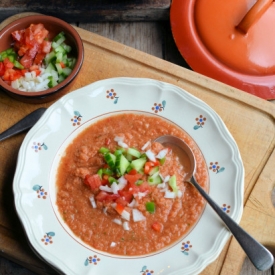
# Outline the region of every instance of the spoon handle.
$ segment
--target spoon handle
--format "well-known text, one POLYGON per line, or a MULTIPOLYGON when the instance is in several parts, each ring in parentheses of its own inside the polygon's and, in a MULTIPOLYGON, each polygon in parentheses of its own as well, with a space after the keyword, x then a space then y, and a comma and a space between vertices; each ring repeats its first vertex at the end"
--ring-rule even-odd
POLYGON ((244 251, 247 255, 250 260, 253 264, 258 270, 263 271, 270 269, 274 263, 274 259, 272 254, 268 250, 245 231, 229 216, 213 201, 199 184, 198 184, 195 179, 193 175, 190 181, 193 185, 206 200, 217 214, 218 214, 228 228, 239 243, 244 251))
POLYGON ((0 135, 0 141, 1 141, 10 137, 17 134, 29 129, 36 123, 43 114, 45 112, 46 108, 39 108, 28 115, 12 126, 8 129, 2 133, 0 135))

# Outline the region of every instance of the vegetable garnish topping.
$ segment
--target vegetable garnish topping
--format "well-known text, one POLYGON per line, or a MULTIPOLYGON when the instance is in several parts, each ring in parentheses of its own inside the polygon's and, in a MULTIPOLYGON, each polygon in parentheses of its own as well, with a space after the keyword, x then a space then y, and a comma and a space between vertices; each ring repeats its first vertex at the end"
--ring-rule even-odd
MULTIPOLYGON (((171 148, 165 148, 160 144, 155 145, 150 140, 142 147, 141 151, 135 148, 130 147, 124 142, 124 138, 118 136, 114 139, 117 143, 117 148, 113 151, 106 147, 106 142, 98 151, 105 163, 95 174, 85 176, 84 183, 91 189, 93 194, 89 199, 93 208, 96 208, 99 203, 104 206, 104 214, 106 215, 109 209, 113 209, 118 217, 113 219, 113 222, 121 226, 126 230, 131 230, 129 223, 131 219, 135 222, 145 221, 147 215, 156 215, 158 210, 157 202, 151 194, 153 188, 158 188, 163 194, 163 198, 168 199, 174 199, 182 197, 182 192, 177 184, 176 175, 167 175, 163 176, 161 172, 167 158, 171 152, 171 148)), ((151 226, 152 230, 159 232, 163 230, 163 224, 156 220, 151 226)), ((107 144, 111 144, 109 140, 107 144)))
POLYGON ((76 62, 76 58, 67 56, 71 53, 71 47, 65 43, 66 37, 64 32, 59 33, 51 42, 48 38, 49 31, 45 28, 43 24, 39 23, 40 24, 31 24, 27 29, 17 30, 11 33, 14 42, 12 47, 0 53, 0 76, 6 83, 19 90, 28 92, 45 90, 53 87, 64 80, 71 72, 76 62))

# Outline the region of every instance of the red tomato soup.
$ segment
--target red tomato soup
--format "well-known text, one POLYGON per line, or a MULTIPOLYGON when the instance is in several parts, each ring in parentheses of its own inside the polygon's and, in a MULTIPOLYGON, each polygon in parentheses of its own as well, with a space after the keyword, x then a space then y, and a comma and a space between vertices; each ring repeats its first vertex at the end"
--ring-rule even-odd
POLYGON ((57 175, 57 206, 62 218, 76 236, 93 248, 113 254, 120 255, 135 256, 156 252, 176 242, 189 232, 199 219, 205 206, 205 201, 191 184, 184 182, 184 176, 188 169, 188 163, 182 162, 171 148, 164 148, 161 144, 153 142, 157 137, 168 134, 177 136, 185 140, 193 150, 197 164, 196 178, 204 189, 208 191, 208 175, 207 166, 201 153, 195 142, 183 130, 159 117, 125 113, 102 119, 90 126, 78 135, 66 149, 65 153, 61 160, 57 175))

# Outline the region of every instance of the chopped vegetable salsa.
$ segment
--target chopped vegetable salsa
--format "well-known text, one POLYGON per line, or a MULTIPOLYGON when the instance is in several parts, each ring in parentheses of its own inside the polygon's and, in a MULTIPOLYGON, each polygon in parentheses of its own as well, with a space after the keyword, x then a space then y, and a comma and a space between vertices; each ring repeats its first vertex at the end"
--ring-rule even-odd
POLYGON ((41 91, 55 86, 64 80, 71 72, 76 62, 76 58, 70 55, 72 48, 66 44, 66 34, 63 32, 59 33, 52 41, 49 41, 49 32, 42 23, 37 24, 31 24, 27 29, 17 30, 11 33, 13 43, 10 48, 0 53, 0 77, 9 85, 18 90, 29 92, 41 91))
POLYGON ((166 148, 159 143, 153 142, 158 136, 170 134, 183 138, 193 150, 197 163, 196 177, 201 186, 206 190, 208 189, 208 176, 207 167, 201 153, 196 144, 183 130, 161 118, 136 114, 126 113, 103 119, 90 126, 78 135, 67 148, 59 166, 57 178, 57 206, 62 217, 72 231, 87 244, 99 250, 118 255, 142 255, 158 251, 171 245, 188 233, 197 222, 202 213, 205 203, 202 197, 191 184, 184 182, 184 178, 188 170, 189 164, 187 160, 179 158, 174 148, 166 148))

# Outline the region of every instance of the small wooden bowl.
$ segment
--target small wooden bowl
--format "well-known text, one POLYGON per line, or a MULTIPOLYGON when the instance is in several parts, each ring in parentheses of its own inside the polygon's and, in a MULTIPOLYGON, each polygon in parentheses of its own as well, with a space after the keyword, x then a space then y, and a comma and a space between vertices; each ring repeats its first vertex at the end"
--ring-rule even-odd
POLYGON ((77 61, 70 75, 63 81, 54 87, 43 91, 37 92, 26 92, 14 89, 4 81, 0 78, 0 88, 10 96, 20 101, 31 103, 43 103, 51 101, 60 97, 65 94, 68 90, 70 85, 76 77, 81 69, 84 57, 84 49, 82 41, 77 31, 69 24, 64 21, 57 18, 51 16, 41 15, 31 15, 16 20, 4 27, 0 32, 0 52, 1 52, 11 47, 12 43, 12 38, 11 34, 13 31, 28 28, 31 24, 35 24, 42 23, 49 32, 49 40, 53 39, 56 35, 62 31, 64 31, 66 35, 66 43, 72 47, 72 55, 76 57, 77 61))

